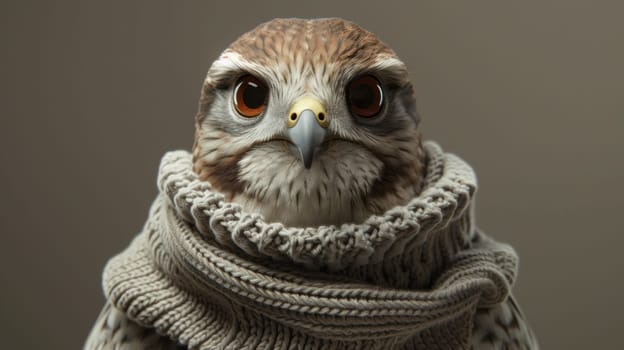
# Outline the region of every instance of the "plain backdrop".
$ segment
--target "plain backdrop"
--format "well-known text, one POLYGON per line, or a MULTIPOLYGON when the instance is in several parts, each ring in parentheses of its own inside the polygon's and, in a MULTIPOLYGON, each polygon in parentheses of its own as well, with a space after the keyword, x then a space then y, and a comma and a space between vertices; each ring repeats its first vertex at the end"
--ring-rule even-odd
POLYGON ((522 258, 515 292, 544 349, 623 349, 623 222, 624 42, 624 2, 556 0, 511 2, 487 1, 369 2, 312 1, 271 3, 267 2, 121 1, 4 1, 0 4, 1 32, 0 97, 0 336, 5 349, 79 349, 104 301, 100 283, 102 268, 109 257, 122 250, 140 229, 156 192, 156 171, 161 155, 171 149, 191 149, 193 125, 201 83, 213 59, 240 34, 273 17, 344 17, 372 31, 391 46, 407 64, 417 92, 424 138, 438 141, 446 151, 456 153, 473 165, 479 177, 478 225, 499 240, 513 244, 522 258))

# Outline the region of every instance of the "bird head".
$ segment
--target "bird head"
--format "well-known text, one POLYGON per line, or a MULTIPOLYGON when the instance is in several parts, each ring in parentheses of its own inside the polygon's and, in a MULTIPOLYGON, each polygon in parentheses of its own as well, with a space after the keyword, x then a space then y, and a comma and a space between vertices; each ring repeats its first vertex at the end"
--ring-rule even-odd
POLYGON ((245 210, 260 213, 269 221, 279 221, 289 225, 312 226, 360 221, 373 214, 379 214, 394 206, 403 204, 419 190, 424 162, 424 155, 418 129, 419 119, 416 109, 414 93, 405 64, 377 37, 353 23, 340 19, 277 19, 263 24, 243 35, 228 47, 212 65, 204 81, 196 123, 196 133, 193 154, 194 170, 201 180, 208 181, 229 200, 241 204, 245 210))

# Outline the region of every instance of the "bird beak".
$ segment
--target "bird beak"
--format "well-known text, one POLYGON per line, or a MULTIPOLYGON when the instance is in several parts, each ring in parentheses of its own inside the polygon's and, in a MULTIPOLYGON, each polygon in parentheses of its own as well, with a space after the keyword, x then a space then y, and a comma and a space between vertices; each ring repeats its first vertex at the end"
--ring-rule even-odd
POLYGON ((305 96, 294 103, 289 112, 287 119, 288 135, 293 145, 292 150, 303 162, 306 169, 311 167, 314 154, 324 140, 327 133, 327 129, 329 122, 324 106, 316 99, 312 97, 305 96))

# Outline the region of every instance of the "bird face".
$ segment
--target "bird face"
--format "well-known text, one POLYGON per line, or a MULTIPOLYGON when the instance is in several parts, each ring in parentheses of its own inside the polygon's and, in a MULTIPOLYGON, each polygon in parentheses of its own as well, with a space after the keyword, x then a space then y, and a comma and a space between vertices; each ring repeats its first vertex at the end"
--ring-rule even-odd
POLYGON ((372 34, 352 23, 339 19, 304 20, 300 19, 278 19, 264 24, 240 37, 212 64, 204 83, 196 125, 196 136, 194 148, 194 169, 201 180, 208 181, 229 200, 241 204, 246 211, 260 213, 268 220, 296 226, 313 226, 361 221, 373 214, 379 214, 393 206, 403 204, 419 190, 424 160, 412 87, 405 66, 390 49, 372 34))

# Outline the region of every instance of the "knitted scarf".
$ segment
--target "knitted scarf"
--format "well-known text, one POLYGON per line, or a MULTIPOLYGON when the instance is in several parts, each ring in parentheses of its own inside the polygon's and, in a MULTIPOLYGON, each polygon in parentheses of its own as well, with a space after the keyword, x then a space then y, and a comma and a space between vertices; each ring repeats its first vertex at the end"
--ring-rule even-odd
POLYGON ((510 246, 493 241, 474 228, 472 205, 477 180, 470 166, 454 155, 444 153, 435 143, 426 142, 427 166, 424 190, 409 202, 358 224, 297 228, 266 222, 259 215, 243 212, 239 206, 228 202, 206 182, 199 181, 192 170, 191 155, 184 151, 168 152, 162 159, 158 176, 159 195, 153 204, 145 227, 126 250, 109 261, 104 271, 103 284, 107 299, 131 319, 192 348, 217 349, 445 349, 466 348, 471 332, 473 315, 478 307, 491 307, 505 300, 515 277, 517 258, 510 246))

